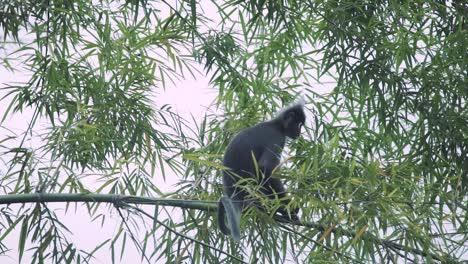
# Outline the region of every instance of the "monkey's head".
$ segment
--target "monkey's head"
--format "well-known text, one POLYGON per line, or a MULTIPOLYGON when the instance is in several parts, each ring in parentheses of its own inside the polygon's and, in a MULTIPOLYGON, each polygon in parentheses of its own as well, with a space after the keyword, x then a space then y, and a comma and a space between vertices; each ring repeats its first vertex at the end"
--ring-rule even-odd
POLYGON ((279 117, 282 125, 283 130, 285 134, 288 138, 295 139, 299 137, 301 133, 301 129, 305 121, 305 114, 303 108, 303 103, 297 103, 287 108, 281 113, 279 117))

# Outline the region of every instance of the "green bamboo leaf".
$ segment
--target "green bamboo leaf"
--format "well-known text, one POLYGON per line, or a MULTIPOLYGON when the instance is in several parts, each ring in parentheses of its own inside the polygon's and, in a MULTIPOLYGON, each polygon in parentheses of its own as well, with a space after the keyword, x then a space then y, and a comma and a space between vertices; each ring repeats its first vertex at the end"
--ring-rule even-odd
POLYGON ((28 219, 29 218, 25 217, 22 223, 21 232, 20 230, 19 247, 18 246, 19 254, 19 262, 22 259, 24 252, 26 240, 28 234, 28 230, 29 226, 28 219))
MULTIPOLYGON (((212 167, 223 170, 224 169, 226 169, 226 167, 218 163, 210 161, 204 160, 203 160, 198 157, 202 156, 198 154, 184 154, 183 156, 183 160, 184 159, 196 162, 206 166, 212 167)), ((204 154, 203 156, 205 156, 204 154)))

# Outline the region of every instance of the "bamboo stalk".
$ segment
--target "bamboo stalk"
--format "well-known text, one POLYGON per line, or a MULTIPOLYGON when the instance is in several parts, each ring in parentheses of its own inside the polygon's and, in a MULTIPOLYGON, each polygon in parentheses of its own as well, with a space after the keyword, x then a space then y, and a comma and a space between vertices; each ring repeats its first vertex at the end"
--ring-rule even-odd
POLYGON ((90 193, 86 194, 82 193, 75 194, 53 193, 32 193, 28 194, 0 195, 0 204, 32 203, 42 203, 65 202, 83 202, 87 203, 89 202, 112 203, 117 205, 126 203, 131 204, 147 204, 156 205, 177 207, 189 209, 196 209, 208 211, 215 211, 217 208, 217 203, 210 201, 191 200, 171 199, 147 197, 131 196, 108 194, 94 194, 90 193))
MULTIPOLYGON (((213 201, 189 200, 173 199, 146 197, 105 194, 80 193, 76 194, 52 193, 32 193, 28 194, 0 195, 0 204, 33 203, 71 202, 92 202, 111 203, 116 205, 133 204, 137 204, 156 205, 178 207, 188 209, 195 209, 207 211, 213 211, 217 210, 217 202, 213 201)), ((448 255, 440 256, 417 249, 401 245, 394 242, 384 240, 364 233, 363 238, 373 241, 381 246, 392 249, 394 251, 410 252, 425 257, 429 256, 433 259, 444 262, 450 257, 448 255)), ((274 220, 284 223, 288 223, 311 228, 315 228, 319 230, 325 230, 326 226, 314 223, 307 223, 287 220, 282 217, 277 216, 274 220)), ((351 237, 355 237, 355 233, 341 228, 336 228, 331 232, 351 237)))

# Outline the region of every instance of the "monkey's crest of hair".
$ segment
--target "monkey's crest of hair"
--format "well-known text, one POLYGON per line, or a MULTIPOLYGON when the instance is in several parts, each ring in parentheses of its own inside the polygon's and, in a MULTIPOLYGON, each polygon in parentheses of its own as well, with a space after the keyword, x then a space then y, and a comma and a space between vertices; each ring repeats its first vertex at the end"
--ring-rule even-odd
POLYGON ((282 117, 285 113, 296 110, 303 110, 305 103, 304 99, 302 96, 300 97, 291 103, 284 107, 277 113, 273 119, 277 119, 282 117))

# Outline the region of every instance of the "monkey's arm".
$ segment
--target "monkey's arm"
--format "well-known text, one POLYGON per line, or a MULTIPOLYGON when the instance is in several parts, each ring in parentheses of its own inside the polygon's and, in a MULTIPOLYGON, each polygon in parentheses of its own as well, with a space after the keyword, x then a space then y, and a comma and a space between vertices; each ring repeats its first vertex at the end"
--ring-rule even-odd
POLYGON ((263 175, 262 181, 267 181, 271 176, 272 172, 276 167, 279 163, 279 159, 281 151, 277 146, 270 146, 272 147, 267 147, 264 152, 258 161, 259 170, 263 175))
POLYGON ((277 154, 272 151, 265 151, 259 161, 259 168, 264 176, 262 180, 262 191, 268 198, 273 199, 277 196, 283 204, 278 211, 283 215, 287 217, 292 220, 298 220, 298 209, 294 209, 289 212, 286 210, 285 206, 289 204, 291 200, 287 197, 285 189, 283 183, 278 179, 272 177, 272 172, 276 167, 279 163, 279 154, 277 154))
MULTIPOLYGON (((272 172, 276 167, 279 163, 279 153, 275 153, 273 148, 266 148, 266 149, 260 158, 258 162, 259 170, 263 177, 261 179, 261 190, 265 195, 270 196, 274 193, 272 188, 278 187, 278 196, 284 196, 284 188, 281 182, 277 182, 273 180, 272 176, 272 172), (272 182, 276 186, 272 186, 272 182)), ((268 198, 273 198, 272 196, 268 198)))
POLYGON ((299 209, 297 208, 291 208, 289 212, 286 209, 286 207, 291 201, 290 197, 287 196, 286 193, 283 183, 279 179, 271 177, 270 178, 265 187, 268 193, 267 194, 270 198, 274 199, 276 194, 280 200, 281 199, 282 204, 283 204, 278 210, 282 215, 290 219, 291 220, 299 220, 298 216, 297 216, 299 209))

